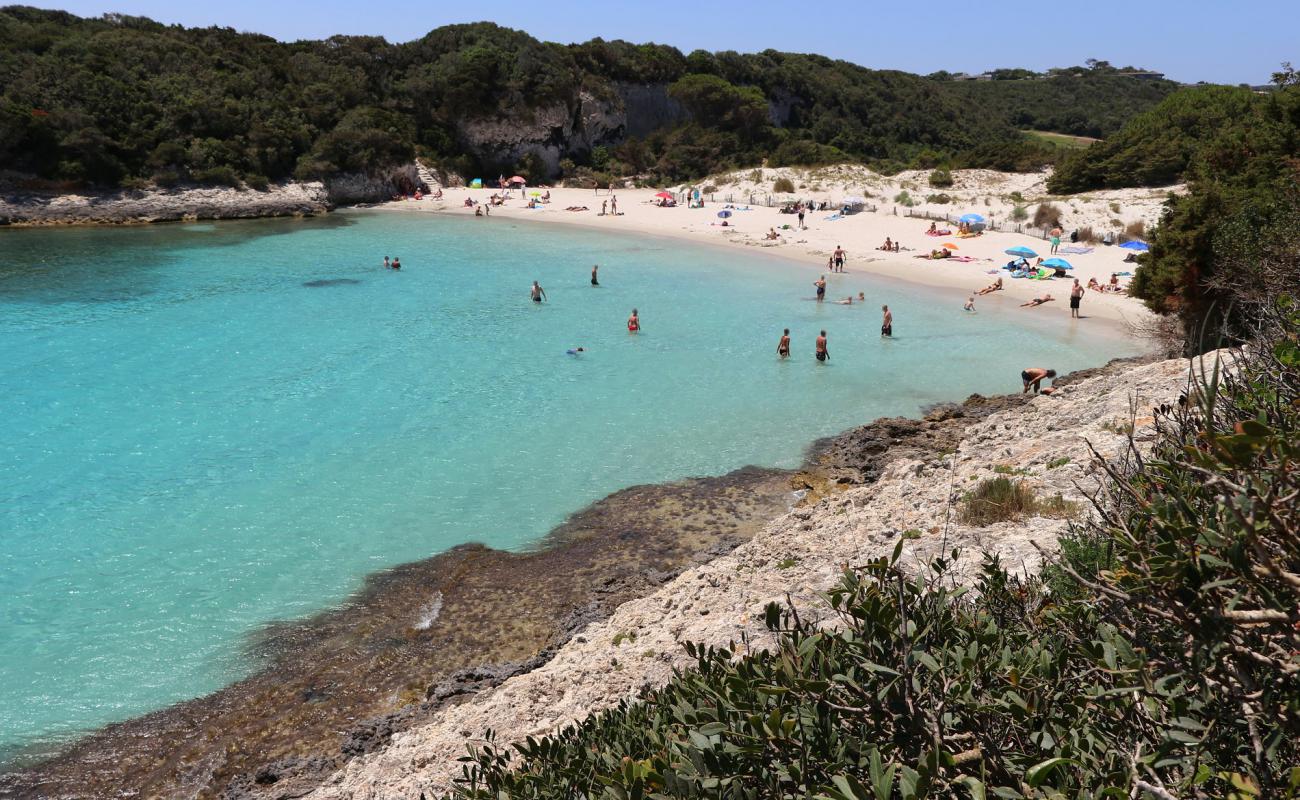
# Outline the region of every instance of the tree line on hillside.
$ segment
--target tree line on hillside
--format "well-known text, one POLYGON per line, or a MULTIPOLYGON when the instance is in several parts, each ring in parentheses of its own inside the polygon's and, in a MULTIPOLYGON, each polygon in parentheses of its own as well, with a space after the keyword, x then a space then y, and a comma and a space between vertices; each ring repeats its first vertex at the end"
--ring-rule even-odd
POLYGON ((1198 86, 1172 94, 1149 111, 1136 115, 1113 137, 1067 156, 1048 181, 1049 191, 1063 193, 1187 182, 1187 192, 1169 197, 1163 216, 1152 235, 1150 252, 1141 256, 1131 291, 1156 312, 1180 317, 1190 350, 1199 351, 1225 339, 1239 340, 1251 337, 1255 321, 1240 302, 1242 292, 1266 279, 1256 271, 1269 252, 1294 240, 1296 220, 1293 210, 1300 187, 1300 82, 1288 65, 1274 76, 1277 89, 1267 92, 1224 86, 1198 86))
POLYGON ((488 23, 446 26, 410 43, 392 44, 378 37, 352 36, 288 43, 224 28, 188 29, 119 14, 88 20, 66 13, 13 6, 0 9, 0 161, 10 170, 52 181, 128 186, 190 182, 264 186, 268 181, 380 169, 421 155, 463 174, 545 170, 538 159, 514 164, 485 163, 468 150, 457 131, 460 120, 492 117, 525 125, 542 106, 576 108, 581 95, 612 99, 620 82, 664 85, 690 116, 646 135, 571 153, 567 168, 672 181, 767 161, 773 166, 859 160, 889 171, 910 167, 1033 168, 1057 159, 1057 150, 1021 136, 1017 125, 1065 130, 1109 130, 1116 116, 1149 106, 1154 96, 1135 82, 1093 86, 1106 75, 1052 78, 1068 115, 1053 119, 1050 98, 1025 81, 997 102, 1027 108, 1032 120, 987 112, 985 90, 813 56, 783 53, 683 52, 668 46, 599 40, 564 47, 488 23))

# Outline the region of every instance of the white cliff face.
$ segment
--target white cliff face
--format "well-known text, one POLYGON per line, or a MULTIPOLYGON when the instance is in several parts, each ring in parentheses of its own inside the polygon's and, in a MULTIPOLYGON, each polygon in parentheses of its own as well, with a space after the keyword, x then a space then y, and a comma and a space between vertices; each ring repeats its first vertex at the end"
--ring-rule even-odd
POLYGON ((436 797, 460 771, 456 759, 490 727, 501 744, 545 734, 667 682, 673 669, 692 665, 681 646, 688 641, 719 647, 745 640, 753 651, 774 645, 763 623, 763 608, 790 595, 806 620, 825 608, 817 594, 834 586, 844 567, 888 555, 903 536, 905 562, 916 566, 953 547, 964 548, 957 574, 979 568, 982 552, 997 553, 1008 568, 1035 571, 1042 565, 1037 546, 1052 552, 1068 522, 1038 517, 977 528, 956 522, 956 503, 966 490, 1002 467, 1017 470, 1041 498, 1058 494, 1077 502, 1098 486, 1099 469, 1093 464, 1088 443, 1109 459, 1125 450, 1128 438, 1117 431, 1132 422, 1139 445, 1149 438, 1152 406, 1175 400, 1188 383, 1188 362, 1176 360, 1113 370, 1062 388, 1055 396, 1026 397, 1023 407, 993 415, 968 427, 956 453, 917 460, 902 457, 887 466, 878 482, 831 496, 811 507, 792 510, 731 553, 686 572, 650 596, 624 604, 607 620, 592 625, 564 646, 552 661, 459 705, 441 710, 431 723, 397 735, 385 749, 354 760, 308 796, 317 800, 374 800, 397 797, 436 797))
POLYGON ((587 152, 597 145, 622 140, 626 126, 626 114, 622 103, 616 98, 602 99, 584 90, 579 96, 576 108, 560 103, 535 109, 528 115, 518 115, 514 118, 494 117, 465 120, 458 125, 458 132, 465 146, 481 161, 487 163, 514 164, 527 154, 537 155, 551 174, 558 173, 560 159, 587 152))

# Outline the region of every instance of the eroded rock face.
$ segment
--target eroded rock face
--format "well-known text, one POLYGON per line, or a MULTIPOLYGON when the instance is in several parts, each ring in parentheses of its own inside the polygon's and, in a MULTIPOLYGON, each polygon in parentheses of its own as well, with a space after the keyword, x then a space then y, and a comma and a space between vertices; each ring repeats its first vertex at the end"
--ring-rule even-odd
POLYGON ((671 98, 665 84, 616 83, 611 94, 579 93, 576 105, 558 103, 534 110, 531 114, 514 113, 510 118, 500 116, 467 120, 460 123, 458 131, 463 144, 479 161, 488 166, 500 165, 502 169, 519 162, 525 155, 534 154, 541 160, 550 175, 558 174, 560 160, 566 158, 582 158, 597 146, 615 144, 631 136, 640 137, 688 118, 682 106, 671 98))

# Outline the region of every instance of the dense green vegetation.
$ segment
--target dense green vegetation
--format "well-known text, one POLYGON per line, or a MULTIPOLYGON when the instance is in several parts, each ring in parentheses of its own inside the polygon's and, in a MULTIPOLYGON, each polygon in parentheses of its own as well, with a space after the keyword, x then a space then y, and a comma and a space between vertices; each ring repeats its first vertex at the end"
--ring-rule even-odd
POLYGON ((1130 118, 1149 109, 1179 88, 1177 83, 1167 80, 1138 80, 1108 69, 1077 69, 1048 76, 985 81, 953 81, 946 84, 949 91, 968 99, 1016 128, 1050 131, 1079 136, 1106 138, 1119 131, 1130 118))
MULTIPOLYGON (((1300 509, 1294 498, 1300 489, 1300 306, 1275 296, 1255 344, 1234 375, 1209 374, 1186 402, 1157 409, 1154 453, 1106 465, 1110 475, 1095 520, 1076 528, 1042 578, 1019 578, 989 558, 972 594, 952 587, 943 559, 924 577, 909 576, 890 558, 847 572, 826 600, 842 626, 832 633, 801 619, 796 608, 769 605, 766 623, 781 634, 779 650, 736 660, 729 650, 691 650, 697 664, 661 689, 553 735, 507 748, 492 743, 470 750, 456 796, 465 800, 516 798, 816 798, 827 800, 938 798, 1288 798, 1300 791, 1300 509)), ((1295 296, 1300 274, 1281 288, 1295 296)))
POLYGON ((469 147, 461 130, 467 119, 496 118, 526 125, 542 107, 577 113, 584 96, 617 104, 619 82, 662 85, 690 116, 667 121, 643 138, 571 147, 563 167, 572 177, 642 176, 648 180, 694 178, 718 170, 767 162, 780 165, 862 160, 884 169, 977 166, 1004 169, 1036 167, 1057 158, 1057 151, 1016 131, 1026 125, 1069 133, 1112 129, 1118 119, 1154 102, 1153 87, 1129 79, 1091 74, 997 83, 997 103, 1025 107, 1029 116, 989 115, 987 89, 889 71, 876 71, 816 56, 781 53, 681 52, 672 47, 597 40, 563 47, 488 23, 447 26, 409 43, 392 44, 380 38, 336 36, 327 40, 288 43, 222 28, 188 29, 120 15, 85 20, 66 13, 13 6, 0 9, 0 160, 9 170, 55 182, 133 185, 187 181, 264 186, 266 181, 382 168, 421 155, 463 175, 518 171, 532 178, 551 177, 534 153, 505 164, 469 147), (1070 118, 1054 119, 1046 110, 1055 103, 1070 105, 1070 118))
POLYGON ((1142 257, 1131 291, 1156 312, 1180 316, 1190 348, 1203 349, 1226 337, 1239 340, 1252 336, 1254 320, 1248 306, 1237 302, 1240 294, 1265 279, 1256 273, 1268 249, 1293 239, 1297 221, 1295 194, 1300 183, 1300 85, 1288 81, 1286 70, 1277 74, 1278 90, 1264 94, 1232 87, 1195 87, 1171 95, 1150 111, 1136 116, 1116 136, 1066 157, 1048 183, 1050 191, 1065 193, 1103 188, 1166 184, 1181 179, 1188 183, 1189 193, 1171 198, 1151 240, 1152 252, 1142 257), (1255 248, 1249 257, 1240 255, 1245 245, 1255 248))

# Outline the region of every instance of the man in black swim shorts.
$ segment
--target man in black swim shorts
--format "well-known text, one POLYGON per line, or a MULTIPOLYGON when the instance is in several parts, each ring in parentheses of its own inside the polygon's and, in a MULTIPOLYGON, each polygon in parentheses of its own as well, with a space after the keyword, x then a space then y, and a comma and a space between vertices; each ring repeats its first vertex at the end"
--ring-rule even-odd
POLYGON ((816 341, 816 357, 819 362, 825 362, 829 357, 827 345, 827 338, 826 331, 822 330, 816 341))
POLYGON ((816 298, 817 302, 822 302, 824 299, 826 287, 826 282, 823 274, 814 284, 816 291, 816 298))
POLYGON ((540 286, 538 282, 534 281, 532 285, 530 293, 531 295, 531 299, 536 303, 541 303, 546 297, 544 290, 540 286))
POLYGON ((892 337, 892 314, 887 305, 883 305, 882 308, 883 315, 881 333, 882 337, 892 337))

